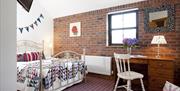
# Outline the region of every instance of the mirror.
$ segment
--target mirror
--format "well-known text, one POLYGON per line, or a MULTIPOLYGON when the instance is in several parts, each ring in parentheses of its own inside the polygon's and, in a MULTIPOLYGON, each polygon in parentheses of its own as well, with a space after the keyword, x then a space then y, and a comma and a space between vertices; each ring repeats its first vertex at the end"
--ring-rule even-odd
POLYGON ((167 23, 166 25, 167 21, 168 14, 167 10, 163 10, 165 11, 161 11, 149 13, 149 27, 152 28, 163 27, 167 27, 167 23))
POLYGON ((145 22, 144 21, 145 25, 145 31, 151 32, 155 32, 168 31, 172 31, 174 26, 174 7, 169 5, 165 5, 163 6, 159 7, 161 8, 146 8, 144 11, 145 18, 144 20, 145 22))

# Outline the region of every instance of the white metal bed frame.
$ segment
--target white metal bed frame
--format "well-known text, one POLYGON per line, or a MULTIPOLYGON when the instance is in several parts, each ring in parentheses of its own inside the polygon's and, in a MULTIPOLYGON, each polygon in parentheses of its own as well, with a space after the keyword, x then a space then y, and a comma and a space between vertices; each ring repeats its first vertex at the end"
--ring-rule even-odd
MULTIPOLYGON (((53 58, 63 58, 67 59, 72 58, 76 58, 73 56, 79 57, 77 58, 81 58, 81 59, 84 63, 85 65, 85 49, 83 49, 83 53, 82 54, 72 51, 69 50, 60 52, 54 55, 53 58), (67 55, 68 52, 69 55, 67 55)), ((71 82, 73 83, 68 83, 68 82, 67 80, 67 84, 64 86, 59 87, 62 88, 59 90, 63 90, 68 87, 80 82, 84 80, 83 79, 86 81, 86 70, 84 70, 84 74, 82 75, 85 76, 81 79, 80 79, 76 81, 71 82)), ((56 90, 58 89, 53 89, 56 90)))
POLYGON ((17 53, 25 53, 29 51, 33 51, 40 52, 40 91, 41 91, 44 89, 42 88, 43 86, 42 80, 43 82, 42 75, 42 53, 44 50, 44 40, 40 43, 29 40, 18 40, 17 43, 17 53))
MULTIPOLYGON (((36 51, 40 52, 40 91, 43 91, 43 84, 42 80, 43 82, 42 69, 42 53, 44 50, 44 41, 43 41, 40 43, 35 42, 30 40, 21 40, 17 41, 17 53, 24 53, 30 51, 36 51)), ((85 65, 85 49, 83 49, 83 54, 80 54, 76 52, 72 51, 63 51, 58 53, 53 56, 55 58, 60 58, 60 55, 64 55, 61 57, 68 58, 66 54, 66 53, 70 53, 69 54, 74 56, 74 55, 79 57, 80 59, 81 57, 82 62, 83 60, 85 65)), ((82 80, 80 80, 64 85, 66 86, 62 86, 59 88, 65 89, 65 88, 77 83, 81 82, 83 79, 84 78, 86 78, 86 72, 84 69, 84 75, 83 73, 84 77, 83 76, 82 80)), ((57 89, 53 89, 53 91, 55 90, 59 90, 57 89)))

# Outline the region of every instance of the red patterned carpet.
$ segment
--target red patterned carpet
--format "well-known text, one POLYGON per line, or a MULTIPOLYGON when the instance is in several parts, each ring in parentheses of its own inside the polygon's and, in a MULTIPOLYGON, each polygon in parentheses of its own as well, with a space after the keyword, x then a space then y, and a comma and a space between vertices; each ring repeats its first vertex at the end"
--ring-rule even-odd
MULTIPOLYGON (((91 76, 87 76, 86 81, 87 82, 83 82, 72 86, 64 90, 65 91, 113 91, 114 85, 115 84, 113 80, 108 80, 104 79, 91 76)), ((119 89, 118 91, 123 91, 119 89)))

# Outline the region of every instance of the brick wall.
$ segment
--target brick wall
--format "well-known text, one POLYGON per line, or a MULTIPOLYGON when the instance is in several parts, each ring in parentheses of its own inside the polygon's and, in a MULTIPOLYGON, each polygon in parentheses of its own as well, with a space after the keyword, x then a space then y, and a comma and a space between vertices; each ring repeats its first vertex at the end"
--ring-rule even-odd
POLYGON ((151 41, 153 37, 153 35, 157 35, 157 33, 148 33, 144 31, 144 15, 142 9, 149 6, 154 7, 158 7, 163 4, 170 4, 175 5, 175 27, 173 31, 169 32, 161 32, 160 34, 164 34, 167 41, 169 43, 160 47, 160 52, 162 56, 173 56, 177 59, 176 62, 176 67, 177 67, 176 71, 180 71, 180 68, 178 68, 178 64, 180 67, 180 5, 179 0, 149 0, 147 1, 141 2, 125 5, 112 7, 110 8, 103 9, 87 12, 78 14, 54 19, 54 53, 65 50, 71 50, 75 51, 80 52, 82 53, 82 49, 86 47, 86 54, 91 55, 101 55, 112 56, 114 52, 118 52, 122 53, 126 51, 127 50, 117 47, 107 47, 106 44, 106 15, 108 12, 112 12, 127 9, 134 8, 138 8, 140 9, 139 16, 139 32, 138 36, 140 41, 140 48, 137 48, 132 50, 132 54, 154 55, 156 55, 157 51, 157 46, 155 45, 151 45, 151 41), (81 31, 82 33, 80 37, 69 37, 69 23, 77 22, 81 21, 81 31))

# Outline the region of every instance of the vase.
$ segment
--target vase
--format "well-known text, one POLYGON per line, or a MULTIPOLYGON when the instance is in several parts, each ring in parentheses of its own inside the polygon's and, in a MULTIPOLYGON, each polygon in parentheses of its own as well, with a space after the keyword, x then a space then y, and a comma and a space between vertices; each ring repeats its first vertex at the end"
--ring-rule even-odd
POLYGON ((127 47, 127 54, 131 54, 131 47, 127 47))

